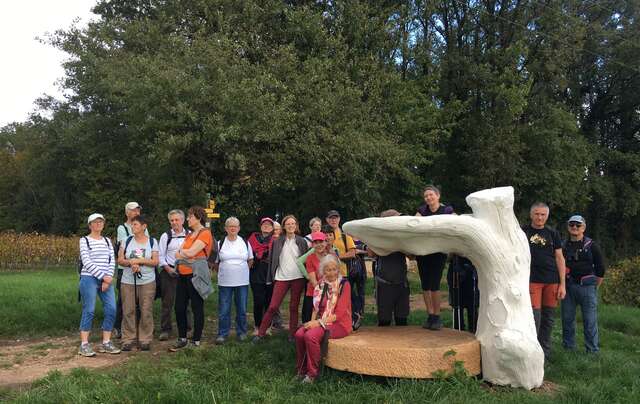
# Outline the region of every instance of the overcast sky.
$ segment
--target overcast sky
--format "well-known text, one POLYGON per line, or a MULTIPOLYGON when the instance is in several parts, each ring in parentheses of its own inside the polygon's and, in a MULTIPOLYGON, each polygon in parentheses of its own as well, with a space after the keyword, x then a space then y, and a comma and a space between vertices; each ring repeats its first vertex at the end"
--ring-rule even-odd
POLYGON ((61 63, 65 58, 65 54, 50 46, 41 43, 36 40, 37 36, 44 37, 46 33, 70 27, 75 18, 79 18, 81 26, 94 17, 90 10, 97 0, 0 0, 0 127, 15 121, 24 121, 34 109, 34 100, 44 94, 52 95, 61 99, 61 94, 56 83, 63 75, 61 63))

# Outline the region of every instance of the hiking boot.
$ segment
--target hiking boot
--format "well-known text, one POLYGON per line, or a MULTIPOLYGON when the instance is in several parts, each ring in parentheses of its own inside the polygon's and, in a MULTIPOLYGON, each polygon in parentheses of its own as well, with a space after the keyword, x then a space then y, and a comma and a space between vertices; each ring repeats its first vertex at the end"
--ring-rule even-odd
POLYGON ((223 345, 225 343, 226 339, 224 336, 218 336, 215 340, 215 344, 218 345, 223 345))
POLYGON ((199 348, 201 345, 201 341, 191 341, 189 345, 190 347, 195 348, 199 348))
POLYGON ((164 331, 160 333, 159 338, 158 336, 159 341, 167 341, 169 338, 169 333, 168 331, 164 331))
POLYGON ((248 337, 247 338, 247 334, 240 334, 237 336, 237 340, 241 342, 242 342, 246 341, 248 337))
POLYGON ((148 343, 141 343, 139 348, 140 348, 141 351, 150 351, 150 344, 148 343))
POLYGON ((175 344, 171 347, 169 349, 170 352, 176 352, 181 349, 185 348, 187 345, 188 344, 186 339, 178 339, 175 344))
POLYGON ((443 327, 443 323, 439 316, 435 316, 435 314, 431 324, 430 330, 441 330, 443 327))
POLYGON ((431 329, 433 322, 433 315, 430 314, 425 321, 422 326, 422 328, 427 329, 431 329))
POLYGON ((87 344, 81 344, 80 348, 79 349, 78 354, 85 357, 92 357, 96 355, 91 346, 89 343, 85 343, 87 344))
POLYGON ((125 352, 129 352, 132 351, 132 344, 126 343, 122 345, 121 350, 121 351, 125 352))
POLYGON ((101 344, 99 350, 100 353, 118 354, 122 351, 114 345, 112 341, 108 341, 108 342, 101 344))

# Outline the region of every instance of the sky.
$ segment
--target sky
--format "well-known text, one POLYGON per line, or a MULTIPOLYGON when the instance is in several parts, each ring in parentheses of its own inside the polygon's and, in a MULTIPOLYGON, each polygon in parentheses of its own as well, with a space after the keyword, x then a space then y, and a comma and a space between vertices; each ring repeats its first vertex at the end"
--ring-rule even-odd
POLYGON ((61 64, 67 55, 49 45, 40 43, 35 37, 42 37, 59 29, 68 29, 76 18, 80 19, 78 24, 82 26, 95 17, 90 10, 97 0, 0 0, 0 127, 12 122, 21 122, 27 120, 29 113, 35 109, 34 101, 45 94, 62 99, 62 93, 56 83, 64 74, 61 64))

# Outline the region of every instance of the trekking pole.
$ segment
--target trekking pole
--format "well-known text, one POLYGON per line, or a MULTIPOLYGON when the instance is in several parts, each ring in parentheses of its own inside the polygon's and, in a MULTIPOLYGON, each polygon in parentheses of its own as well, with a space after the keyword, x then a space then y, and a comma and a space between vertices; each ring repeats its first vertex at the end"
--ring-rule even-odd
POLYGON ((137 272, 133 274, 134 282, 134 294, 135 308, 135 312, 136 334, 136 344, 139 348, 140 347, 139 336, 139 304, 137 292, 137 278, 141 278, 142 277, 140 272, 137 272))
POLYGON ((461 318, 462 312, 461 303, 461 295, 460 276, 459 272, 455 272, 454 275, 454 281, 456 293, 456 301, 457 305, 456 309, 457 315, 457 327, 456 329, 460 331, 462 330, 462 323, 461 318))

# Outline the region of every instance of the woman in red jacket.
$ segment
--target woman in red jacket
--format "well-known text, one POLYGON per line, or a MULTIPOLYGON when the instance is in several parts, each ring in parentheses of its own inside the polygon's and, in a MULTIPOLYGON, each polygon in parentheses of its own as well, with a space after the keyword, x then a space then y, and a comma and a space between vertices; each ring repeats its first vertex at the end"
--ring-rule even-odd
POLYGON ((318 376, 320 363, 322 359, 321 346, 324 337, 331 339, 343 338, 352 331, 351 316, 351 292, 349 282, 339 274, 340 263, 338 258, 331 253, 321 259, 318 272, 322 274, 322 280, 314 290, 313 303, 314 307, 311 320, 298 329, 295 335, 297 364, 296 363, 297 375, 303 378, 302 383, 312 383, 318 376))

